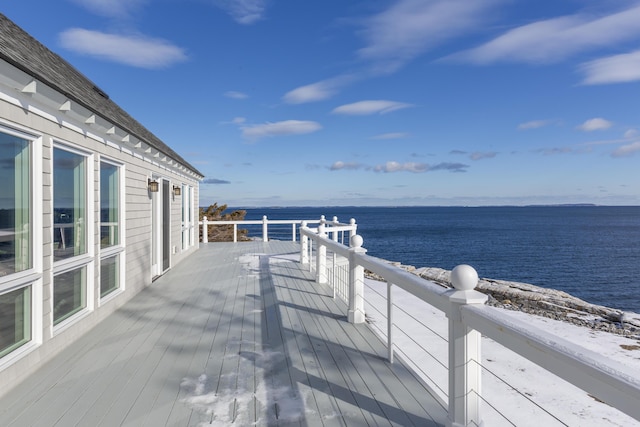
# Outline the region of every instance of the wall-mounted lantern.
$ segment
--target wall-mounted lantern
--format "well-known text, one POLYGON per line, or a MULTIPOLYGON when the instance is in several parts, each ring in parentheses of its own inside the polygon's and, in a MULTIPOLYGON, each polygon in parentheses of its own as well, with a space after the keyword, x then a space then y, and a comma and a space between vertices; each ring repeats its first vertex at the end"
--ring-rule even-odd
POLYGON ((181 187, 179 186, 173 186, 173 192, 175 196, 180 196, 181 194, 181 187))
POLYGON ((149 192, 158 192, 159 190, 159 185, 157 181, 156 180, 148 179, 148 188, 149 192))

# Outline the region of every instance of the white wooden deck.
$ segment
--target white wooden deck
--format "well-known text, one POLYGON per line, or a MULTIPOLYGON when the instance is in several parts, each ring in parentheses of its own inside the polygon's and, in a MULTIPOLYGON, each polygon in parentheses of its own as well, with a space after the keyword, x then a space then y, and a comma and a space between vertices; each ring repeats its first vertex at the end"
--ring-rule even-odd
POLYGON ((0 426, 185 426, 208 425, 229 426, 272 425, 321 426, 440 426, 445 424, 446 412, 413 375, 398 362, 391 365, 385 361, 386 349, 366 324, 354 325, 347 323, 345 304, 332 300, 329 288, 315 284, 310 275, 295 261, 299 248, 298 243, 273 241, 244 243, 209 243, 166 274, 0 400, 0 426))

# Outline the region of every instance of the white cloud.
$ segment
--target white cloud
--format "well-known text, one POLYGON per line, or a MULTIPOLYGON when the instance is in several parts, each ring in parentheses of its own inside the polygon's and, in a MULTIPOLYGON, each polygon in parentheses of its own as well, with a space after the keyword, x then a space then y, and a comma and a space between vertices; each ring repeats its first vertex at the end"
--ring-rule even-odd
POLYGON ((386 133, 377 135, 372 137, 371 139, 380 140, 402 139, 408 137, 409 135, 408 133, 400 132, 393 132, 391 133, 386 133))
POLYGON ((341 170, 355 170, 360 169, 364 167, 362 164, 354 162, 350 162, 336 161, 328 168, 332 171, 341 170))
POLYGON ((426 163, 412 162, 401 163, 394 161, 389 161, 384 164, 373 167, 373 171, 387 173, 402 172, 423 173, 432 171, 443 170, 448 170, 452 172, 465 172, 468 165, 457 163, 440 163, 432 166, 426 163))
POLYGON ((385 114, 397 110, 407 108, 412 106, 412 104, 398 102, 385 100, 366 100, 340 106, 332 110, 332 113, 336 114, 355 115, 385 114))
POLYGON ((599 84, 622 83, 636 81, 640 81, 640 50, 629 53, 616 55, 602 58, 585 63, 580 66, 580 70, 586 75, 582 84, 593 85, 599 84))
POLYGON ((389 161, 384 164, 375 166, 373 170, 377 172, 382 172, 389 173, 405 171, 417 173, 425 172, 429 170, 429 165, 424 163, 415 162, 411 162, 401 163, 394 161, 389 161))
POLYGON ((215 0, 214 4, 224 10, 237 22, 241 24, 248 25, 252 24, 262 19, 263 19, 266 8, 266 0, 215 0))
POLYGON ((318 101, 331 98, 343 87, 357 80, 381 73, 385 74, 396 71, 408 62, 428 50, 444 43, 453 38, 464 35, 481 28, 487 21, 494 6, 508 0, 475 0, 471 3, 467 0, 397 0, 392 6, 377 14, 360 20, 362 27, 359 33, 364 40, 365 46, 357 51, 358 57, 366 62, 367 71, 356 74, 339 76, 296 88, 284 95, 283 100, 288 103, 295 104, 318 101))
POLYGON ((612 157, 625 157, 630 156, 640 151, 640 141, 637 141, 630 144, 624 145, 618 148, 612 152, 612 157))
POLYGON ((480 64, 487 64, 501 61, 533 63, 544 63, 557 62, 575 54, 593 49, 605 47, 618 47, 620 43, 636 39, 640 34, 640 6, 636 5, 625 10, 595 17, 589 14, 581 13, 534 22, 511 30, 483 45, 477 48, 455 54, 449 57, 480 64))
POLYGON ((400 0, 384 11, 365 20, 363 29, 361 33, 366 42, 366 46, 357 52, 362 59, 374 62, 374 71, 386 73, 395 71, 420 54, 453 38, 466 34, 479 28, 485 24, 494 5, 503 2, 499 0, 400 0))
POLYGON ((229 98, 241 100, 243 99, 247 99, 249 96, 246 94, 241 92, 235 91, 228 91, 223 95, 229 98))
POLYGON ((330 98, 336 94, 340 88, 357 79, 356 75, 342 75, 333 78, 302 86, 299 87, 290 91, 283 96, 283 100, 287 103, 292 104, 299 104, 324 100, 330 98))
POLYGON ((599 130, 605 130, 611 127, 613 123, 605 119, 601 118, 594 118, 586 121, 581 125, 577 126, 576 129, 588 132, 599 130))
POLYGON ((287 120, 284 121, 248 126, 242 128, 242 133, 243 137, 254 141, 265 137, 291 135, 295 135, 313 133, 323 128, 318 122, 311 121, 287 120))
POLYGON ((337 92, 335 88, 323 81, 299 87, 286 93, 283 98, 285 102, 292 104, 298 104, 318 101, 330 98, 332 96, 337 92))
POLYGON ((497 157, 495 156, 499 153, 493 152, 474 152, 469 155, 470 159, 475 161, 485 159, 497 157))
POLYGON ((552 121, 548 120, 533 120, 535 121, 531 121, 519 124, 517 128, 519 130, 523 130, 540 128, 548 125, 552 123, 552 121))
POLYGON ((231 123, 234 124, 242 124, 246 122, 246 118, 242 117, 237 117, 233 118, 231 123))
POLYGON ((387 161, 386 163, 373 166, 371 166, 355 162, 351 162, 335 161, 328 169, 332 171, 347 170, 357 170, 362 169, 368 171, 387 173, 403 172, 422 173, 441 170, 448 170, 452 172, 465 172, 468 165, 457 163, 447 163, 445 162, 434 165, 430 165, 426 163, 416 162, 408 162, 402 163, 394 161, 387 161))
POLYGON ((569 147, 553 147, 551 148, 547 148, 539 149, 535 151, 534 152, 542 154, 546 156, 558 155, 563 154, 573 153, 575 152, 573 148, 569 147))
POLYGON ((62 46, 77 53, 84 54, 136 67, 152 69, 166 67, 187 60, 187 56, 183 49, 164 40, 151 38, 140 35, 124 35, 112 34, 78 28, 72 28, 60 33, 60 41, 62 46))
POLYGON ((638 133, 637 129, 629 129, 624 133, 623 137, 627 139, 631 138, 634 138, 638 133))
POLYGON ((119 18, 124 18, 129 16, 132 11, 147 2, 147 0, 73 0, 73 2, 91 11, 92 12, 103 16, 119 18))

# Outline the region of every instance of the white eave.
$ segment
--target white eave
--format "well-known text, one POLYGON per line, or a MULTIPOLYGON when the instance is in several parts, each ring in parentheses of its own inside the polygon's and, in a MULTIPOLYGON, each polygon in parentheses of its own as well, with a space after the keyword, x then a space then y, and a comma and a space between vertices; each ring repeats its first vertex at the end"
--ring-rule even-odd
POLYGON ((197 180, 204 178, 200 174, 162 152, 96 113, 86 108, 6 62, 0 59, 0 98, 6 101, 50 120, 54 121, 60 125, 81 133, 88 137, 148 161, 163 168, 197 180))

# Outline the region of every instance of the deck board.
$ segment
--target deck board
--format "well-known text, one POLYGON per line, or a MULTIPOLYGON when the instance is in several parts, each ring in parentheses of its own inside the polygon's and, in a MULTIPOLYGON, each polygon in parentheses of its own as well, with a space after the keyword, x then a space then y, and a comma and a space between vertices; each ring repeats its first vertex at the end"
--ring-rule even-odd
POLYGON ((59 354, 0 400, 0 426, 115 426, 271 425, 308 427, 325 426, 438 426, 446 424, 446 411, 433 399, 420 381, 400 363, 388 364, 385 347, 366 324, 354 325, 346 322, 346 307, 326 285, 315 284, 309 272, 294 261, 299 247, 297 243, 272 241, 246 243, 208 244, 160 278, 84 336, 59 354))

